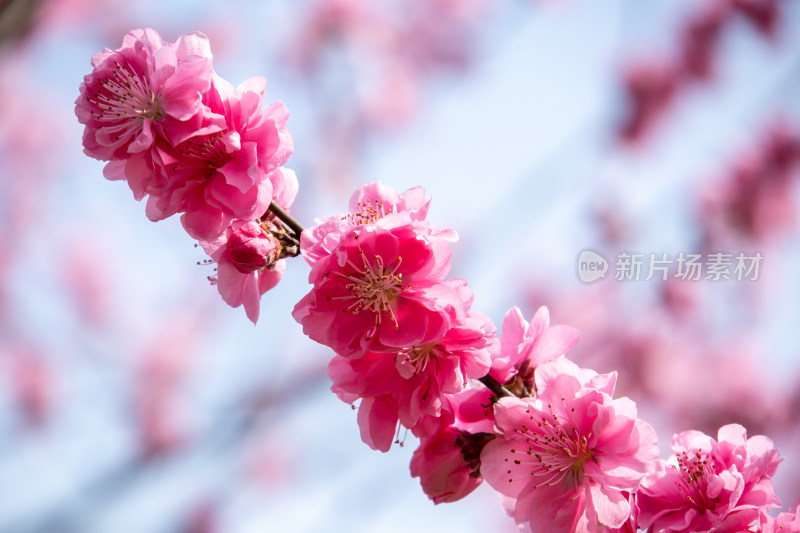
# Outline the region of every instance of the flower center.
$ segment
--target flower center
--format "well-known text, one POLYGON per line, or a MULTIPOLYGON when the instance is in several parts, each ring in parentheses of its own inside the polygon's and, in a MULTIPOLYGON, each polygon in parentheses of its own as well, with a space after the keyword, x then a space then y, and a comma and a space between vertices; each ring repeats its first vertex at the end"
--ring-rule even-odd
MULTIPOLYGON (((206 161, 209 167, 215 169, 221 168, 230 160, 232 156, 223 140, 223 131, 207 135, 201 142, 196 142, 190 139, 183 143, 177 151, 182 155, 192 158, 206 161)), ((178 164, 176 163, 172 169, 177 170, 178 164)))
POLYGON ((358 202, 357 207, 358 211, 354 213, 348 213, 342 218, 355 227, 357 225, 372 224, 384 217, 387 213, 383 200, 368 200, 364 202, 358 202))
POLYGON ((162 120, 164 116, 158 97, 140 75, 136 73, 132 66, 127 61, 124 66, 115 61, 115 66, 111 74, 99 81, 99 88, 93 97, 86 97, 98 110, 94 113, 97 120, 104 123, 104 127, 119 138, 141 128, 141 122, 145 119, 162 120))
POLYGON ((716 475, 716 465, 709 459, 708 455, 701 451, 695 451, 692 455, 685 451, 677 455, 678 466, 674 467, 681 475, 681 480, 678 485, 679 490, 684 493, 687 500, 691 502, 699 509, 705 510, 714 508, 716 503, 714 499, 709 498, 707 494, 708 478, 716 475))
POLYGON ((437 357, 438 345, 434 342, 405 348, 398 353, 397 360, 397 367, 402 376, 407 379, 413 376, 424 372, 430 363, 434 364, 437 357))
POLYGON ((351 282, 345 285, 348 294, 337 297, 328 297, 329 300, 341 300, 350 301, 349 305, 342 310, 356 314, 366 310, 374 313, 374 326, 367 334, 366 338, 370 339, 381 325, 384 314, 389 314, 389 319, 394 325, 395 329, 400 329, 393 305, 399 296, 410 284, 403 287, 402 273, 397 272, 402 262, 402 258, 398 256, 397 261, 391 269, 385 265, 383 257, 376 254, 372 262, 368 260, 365 253, 359 248, 362 264, 359 268, 349 258, 347 264, 357 271, 353 274, 335 273, 351 282))
MULTIPOLYGON (((522 481, 527 484, 533 479, 535 488, 562 483, 568 490, 582 484, 584 473, 584 467, 587 462, 594 459, 586 437, 580 434, 576 428, 568 429, 560 423, 558 415, 553 413, 551 404, 549 404, 550 414, 536 411, 526 410, 531 424, 524 424, 520 427, 514 428, 514 432, 524 439, 526 446, 522 449, 512 449, 513 458, 504 461, 513 460, 514 464, 525 466, 524 475, 518 479, 509 477, 509 482, 522 481)), ((512 470, 508 470, 508 474, 512 474, 512 470)))

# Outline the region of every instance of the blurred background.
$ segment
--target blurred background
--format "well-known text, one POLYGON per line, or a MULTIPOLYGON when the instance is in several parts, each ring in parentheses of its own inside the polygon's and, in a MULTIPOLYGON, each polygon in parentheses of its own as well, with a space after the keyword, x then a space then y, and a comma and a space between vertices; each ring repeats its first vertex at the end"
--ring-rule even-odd
POLYGON ((84 156, 73 104, 93 53, 118 48, 130 28, 153 27, 168 41, 195 29, 210 36, 216 71, 235 85, 254 75, 268 78, 267 99, 286 102, 296 149, 288 166, 296 170, 301 188, 292 212, 304 225, 342 211, 356 186, 378 179, 401 191, 420 184, 432 195, 431 222, 458 231, 451 276, 467 278, 476 295, 474 306, 500 324, 507 309, 516 304, 529 319, 540 305, 549 306, 553 323, 574 325, 583 335, 571 357, 600 372, 619 370, 618 393, 636 400, 642 416, 657 428, 664 458, 673 432, 696 428, 715 436, 718 427, 734 421, 773 439, 786 458, 774 481, 785 508, 800 499, 800 223, 800 2, 792 0, 363 0, 241 1, 1 0, 0 16, 0 533, 162 533, 515 531, 486 485, 458 503, 433 506, 407 468, 417 441, 409 434, 386 455, 371 450, 359 440, 355 411, 332 395, 325 371, 331 352, 304 337, 289 312, 307 290, 308 266, 300 259, 291 260, 282 283, 262 299, 262 316, 255 328, 242 309, 228 308, 205 278, 212 273, 176 218, 151 224, 125 184, 105 181, 101 163, 84 156), (730 280, 676 278, 679 254, 731 253, 730 280), (598 252, 610 262, 606 277, 586 285, 577 276, 577 257, 584 248, 598 252), (640 279, 616 279, 622 252, 645 254, 640 279), (762 255, 758 273, 737 281, 733 271, 737 254, 762 255), (650 253, 673 260, 666 280, 647 274, 650 253))

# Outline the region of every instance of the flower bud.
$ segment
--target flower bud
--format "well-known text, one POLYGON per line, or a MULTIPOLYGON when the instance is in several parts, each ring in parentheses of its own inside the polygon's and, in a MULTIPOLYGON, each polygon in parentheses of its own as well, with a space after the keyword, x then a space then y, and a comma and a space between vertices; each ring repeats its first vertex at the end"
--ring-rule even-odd
POLYGON ((414 452, 411 462, 411 472, 413 477, 419 477, 423 490, 434 503, 452 502, 463 498, 477 488, 482 482, 480 471, 480 454, 484 446, 496 437, 492 434, 484 433, 473 434, 448 426, 438 433, 428 438, 422 438, 418 449, 414 452))
POLYGON ((229 258, 237 270, 243 273, 248 273, 265 267, 277 260, 280 253, 280 245, 277 239, 265 230, 256 222, 248 222, 229 235, 227 244, 229 258))

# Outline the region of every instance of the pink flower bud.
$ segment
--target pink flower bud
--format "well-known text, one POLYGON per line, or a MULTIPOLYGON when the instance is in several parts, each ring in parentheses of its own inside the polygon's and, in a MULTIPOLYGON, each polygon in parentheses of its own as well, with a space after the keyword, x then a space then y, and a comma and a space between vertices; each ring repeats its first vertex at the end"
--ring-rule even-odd
POLYGON ((280 252, 280 246, 276 238, 267 232, 256 222, 249 222, 243 225, 229 236, 227 245, 230 259, 234 267, 241 273, 248 273, 262 268, 272 263, 277 259, 280 252))
POLYGON ((482 481, 479 468, 481 451, 488 442, 494 439, 496 435, 485 433, 472 434, 449 426, 429 438, 421 439, 420 447, 414 452, 411 462, 411 473, 413 477, 419 477, 423 490, 434 503, 452 502, 462 499, 478 487, 482 481))

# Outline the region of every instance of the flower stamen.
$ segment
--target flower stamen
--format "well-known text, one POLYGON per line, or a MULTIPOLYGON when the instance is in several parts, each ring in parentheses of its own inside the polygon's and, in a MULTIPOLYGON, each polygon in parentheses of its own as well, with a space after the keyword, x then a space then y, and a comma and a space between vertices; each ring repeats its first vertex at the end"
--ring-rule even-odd
POLYGON ((353 274, 335 273, 350 282, 344 286, 349 291, 347 295, 329 298, 333 300, 352 301, 343 311, 357 314, 363 311, 371 311, 374 315, 374 326, 367 335, 368 339, 372 337, 381 325, 384 314, 389 314, 389 320, 394 324, 395 330, 400 328, 393 304, 408 285, 403 287, 403 274, 397 272, 402 262, 402 257, 398 257, 396 262, 392 268, 387 268, 381 255, 374 255, 373 261, 369 261, 363 250, 359 246, 359 251, 363 265, 359 268, 350 260, 346 263, 357 272, 353 274))

